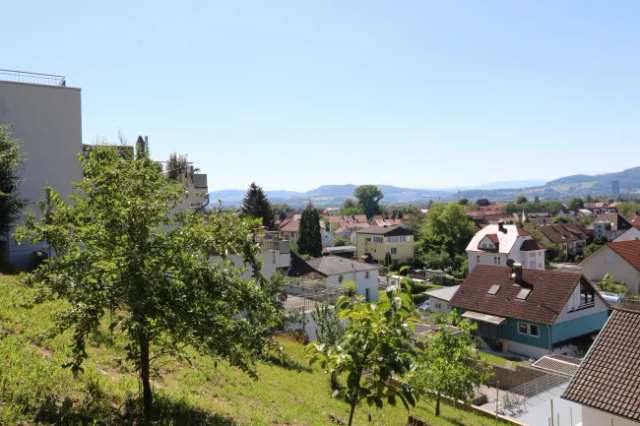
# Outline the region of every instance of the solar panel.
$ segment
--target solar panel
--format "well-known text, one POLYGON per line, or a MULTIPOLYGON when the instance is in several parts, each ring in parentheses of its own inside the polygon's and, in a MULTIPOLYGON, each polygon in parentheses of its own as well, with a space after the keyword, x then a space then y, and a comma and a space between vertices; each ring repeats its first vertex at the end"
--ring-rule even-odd
POLYGON ((516 299, 524 300, 527 298, 531 291, 531 289, 525 288, 524 288, 520 290, 516 296, 516 299))
POLYGON ((492 285, 487 292, 488 294, 493 295, 497 294, 500 288, 500 285, 492 285))

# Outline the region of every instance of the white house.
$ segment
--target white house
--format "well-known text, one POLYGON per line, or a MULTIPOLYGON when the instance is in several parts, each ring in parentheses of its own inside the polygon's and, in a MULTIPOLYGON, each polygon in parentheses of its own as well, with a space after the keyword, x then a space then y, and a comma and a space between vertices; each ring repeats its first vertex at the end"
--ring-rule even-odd
POLYGON ((541 270, 545 269, 545 248, 539 245, 528 232, 516 225, 501 223, 488 225, 476 233, 466 248, 469 262, 469 272, 473 271, 477 265, 506 266, 509 260, 520 263, 526 268, 541 270))
POLYGON ((365 297, 366 300, 373 301, 378 300, 378 265, 359 262, 347 259, 337 256, 324 256, 306 261, 298 257, 292 262, 292 266, 288 275, 291 277, 303 277, 312 275, 317 279, 324 280, 327 288, 334 289, 342 287, 348 281, 355 283, 357 293, 365 297))
MULTIPOLYGON (((291 256, 289 248, 289 241, 284 239, 267 234, 267 236, 259 240, 261 251, 259 257, 261 261, 261 273, 265 278, 270 279, 277 271, 285 275, 289 269, 291 264, 291 256)), ((227 256, 233 263, 236 268, 244 268, 243 277, 248 279, 252 274, 252 270, 250 266, 245 264, 242 255, 231 254, 227 256)), ((222 262, 222 257, 217 255, 211 257, 211 262, 222 262)))
POLYGON ((562 395, 563 398, 581 405, 582 417, 582 426, 638 426, 640 422, 640 353, 640 304, 629 302, 614 306, 612 314, 582 361, 576 373, 562 395))
POLYGON ((640 292, 640 240, 628 240, 630 241, 610 242, 603 246, 580 264, 583 273, 587 278, 593 282, 599 282, 608 272, 615 281, 624 283, 631 294, 636 295, 640 292))
POLYGON ((455 285, 432 290, 426 292, 429 297, 429 311, 440 313, 447 313, 451 310, 449 303, 452 298, 460 287, 459 285, 455 285))

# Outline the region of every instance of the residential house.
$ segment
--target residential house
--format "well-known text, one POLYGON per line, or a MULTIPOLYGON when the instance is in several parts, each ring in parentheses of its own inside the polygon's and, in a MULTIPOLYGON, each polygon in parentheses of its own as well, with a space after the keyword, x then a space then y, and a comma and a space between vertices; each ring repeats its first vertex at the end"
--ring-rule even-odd
MULTIPOLYGON (((13 137, 20 142, 23 158, 23 164, 19 171, 21 181, 18 188, 20 197, 26 201, 25 212, 38 212, 38 203, 44 198, 44 188, 48 186, 53 188, 66 198, 72 191, 72 184, 82 179, 82 171, 78 156, 82 151, 81 89, 67 86, 65 78, 60 76, 8 71, 3 71, 0 81, 0 124, 8 125, 13 137)), ((46 245, 25 243, 18 245, 14 238, 12 229, 8 235, 0 235, 0 261, 5 261, 16 268, 27 269, 33 266, 35 261, 34 252, 47 249, 46 245)), ((22 221, 22 217, 17 219, 17 225, 22 221)))
POLYGON ((597 215, 605 213, 617 213, 618 211, 616 207, 610 203, 606 202, 588 202, 584 204, 584 209, 591 211, 593 214, 597 215))
POLYGON ((599 282, 606 274, 610 274, 614 280, 625 284, 630 294, 637 295, 640 290, 640 240, 629 240, 631 241, 611 242, 604 245, 580 264, 584 275, 593 282, 599 282))
POLYGON ((542 270, 525 269, 516 262, 513 267, 479 265, 467 277, 450 301, 450 306, 463 312, 462 316, 478 323, 477 335, 485 345, 494 350, 535 358, 551 353, 563 353, 570 355, 579 351, 580 341, 600 330, 608 317, 608 306, 588 279, 580 274, 542 270))
POLYGON ((412 231, 400 225, 386 227, 370 227, 357 231, 356 241, 357 255, 358 259, 380 264, 391 264, 396 265, 410 263, 414 258, 414 239, 412 231))
POLYGON ((576 373, 563 394, 563 398, 581 405, 582 426, 638 426, 640 422, 640 304, 631 301, 613 307, 613 312, 581 363, 576 373))
POLYGON ((289 277, 317 280, 323 281, 327 288, 334 289, 342 287, 348 280, 354 283, 358 294, 364 296, 365 300, 372 301, 378 300, 378 272, 379 266, 355 261, 336 256, 325 256, 312 259, 307 261, 299 257, 294 255, 292 261, 291 267, 288 273, 289 277))
POLYGON ((473 271, 477 265, 497 265, 506 266, 508 261, 521 263, 530 269, 545 269, 545 248, 539 245, 528 232, 516 225, 512 225, 501 223, 488 225, 475 234, 466 249, 469 261, 469 271, 473 271))
POLYGON ((602 213, 597 215, 592 225, 594 238, 599 239, 607 239, 608 241, 612 241, 625 231, 633 227, 622 215, 621 215, 616 212, 610 213, 602 213))
MULTIPOLYGON (((301 214, 295 214, 279 223, 279 230, 283 237, 288 240, 294 242, 298 242, 301 218, 301 214)), ((320 221, 321 238, 323 247, 331 247, 334 243, 334 235, 327 229, 328 226, 322 218, 320 221)))
POLYGON ((451 311, 450 302, 452 298, 459 288, 459 285, 454 285, 440 288, 428 291, 426 293, 429 297, 429 311, 437 313, 443 313, 445 314, 451 311))
POLYGON ((366 215, 362 214, 357 215, 331 216, 326 218, 329 222, 329 227, 335 238, 341 238, 346 239, 355 244, 356 240, 356 231, 367 228, 371 225, 368 222, 366 215))
POLYGON ((560 247, 560 255, 564 261, 575 259, 576 256, 582 256, 588 237, 585 230, 579 225, 573 224, 550 224, 539 227, 539 229, 547 241, 560 247))

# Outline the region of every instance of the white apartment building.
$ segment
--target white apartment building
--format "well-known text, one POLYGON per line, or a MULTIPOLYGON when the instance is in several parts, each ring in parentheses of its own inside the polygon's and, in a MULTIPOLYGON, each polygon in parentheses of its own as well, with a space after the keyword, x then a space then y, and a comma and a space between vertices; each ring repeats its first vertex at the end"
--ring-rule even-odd
MULTIPOLYGON (((81 166, 77 157, 82 151, 81 88, 67 87, 64 76, 48 75, 4 70, 0 70, 0 124, 8 125, 14 138, 20 142, 24 160, 19 174, 22 179, 18 190, 20 195, 26 202, 25 211, 37 211, 37 205, 44 197, 44 187, 51 186, 65 198, 72 192, 72 183, 79 180, 82 176, 81 166)), ((10 265, 20 268, 29 268, 35 261, 34 252, 46 248, 25 243, 18 245, 10 231, 10 235, 0 236, 0 258, 6 259, 10 265)))
POLYGON ((524 268, 541 270, 545 270, 545 248, 539 245, 528 232, 516 225, 501 223, 488 225, 476 233, 466 248, 469 264, 469 272, 473 271, 477 265, 506 266, 508 261, 519 262, 524 268))

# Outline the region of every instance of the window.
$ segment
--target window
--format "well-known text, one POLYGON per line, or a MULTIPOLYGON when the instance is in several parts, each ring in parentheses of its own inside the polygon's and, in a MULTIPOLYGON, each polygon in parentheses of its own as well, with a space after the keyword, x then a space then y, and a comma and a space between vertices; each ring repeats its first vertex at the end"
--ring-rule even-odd
POLYGON ((522 288, 518 293, 516 296, 516 299, 522 300, 526 300, 529 295, 531 291, 531 289, 526 288, 522 288))
POLYGON ((437 303, 436 302, 435 307, 437 310, 441 310, 442 308, 442 307, 441 303, 437 303))
POLYGON ((519 322, 518 325, 518 333, 522 335, 526 335, 534 337, 540 337, 539 326, 535 324, 531 324, 523 322, 519 322))
POLYGON ((383 237, 381 236, 374 236, 373 238, 373 242, 376 243, 382 243, 383 241, 383 237))
POLYGON ((369 271, 366 271, 365 274, 365 279, 369 279, 370 275, 369 271))
POLYGON ((343 279, 343 276, 341 275, 339 275, 338 280, 339 283, 342 283, 343 279))
POLYGON ((580 303, 579 308, 587 307, 591 306, 595 304, 595 292, 593 288, 582 281, 580 284, 580 303))
POLYGON ((365 290, 365 301, 368 302, 370 301, 370 290, 371 289, 367 288, 365 290))
POLYGON ((397 254, 397 249, 396 247, 393 247, 390 249, 390 253, 393 255, 397 254))

